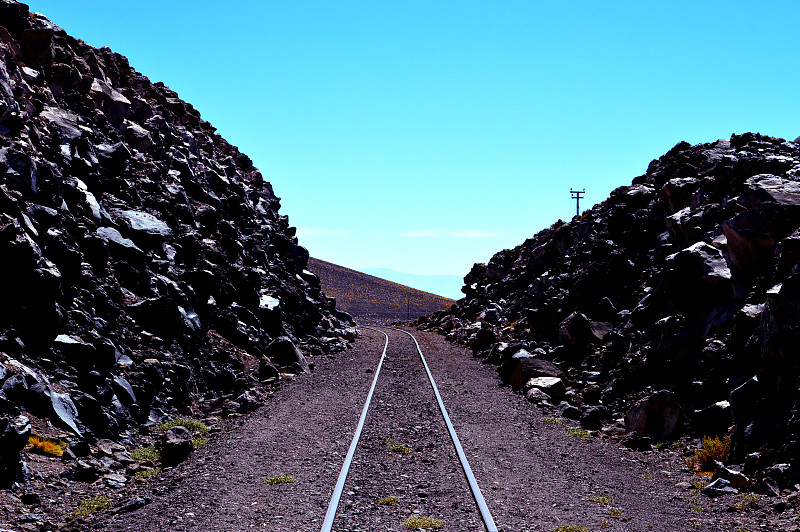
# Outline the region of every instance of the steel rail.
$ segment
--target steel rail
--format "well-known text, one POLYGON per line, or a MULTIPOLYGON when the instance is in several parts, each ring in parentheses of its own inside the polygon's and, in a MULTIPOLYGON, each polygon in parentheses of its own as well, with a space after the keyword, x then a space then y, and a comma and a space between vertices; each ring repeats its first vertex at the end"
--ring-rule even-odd
POLYGON ((442 414, 471 490, 473 496, 478 507, 485 525, 487 532, 498 532, 498 529, 488 508, 459 440, 448 414, 431 372, 417 340, 414 335, 406 331, 392 327, 385 327, 386 328, 409 335, 414 342, 427 374, 442 414))
POLYGON ((371 401, 372 396, 375 389, 386 354, 389 342, 389 336, 383 331, 370 327, 363 326, 365 328, 375 330, 379 332, 385 336, 385 345, 378 365, 365 403, 352 441, 341 470, 322 525, 321 532, 330 532, 341 497, 350 466, 360 438, 371 401))

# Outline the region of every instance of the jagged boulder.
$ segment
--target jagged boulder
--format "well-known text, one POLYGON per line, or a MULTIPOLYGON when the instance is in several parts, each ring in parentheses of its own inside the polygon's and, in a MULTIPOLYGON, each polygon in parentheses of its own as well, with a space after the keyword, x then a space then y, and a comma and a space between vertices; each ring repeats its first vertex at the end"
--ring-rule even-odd
POLYGON ((633 405, 625 417, 626 431, 634 432, 657 441, 663 440, 674 434, 678 427, 681 413, 681 409, 674 394, 668 391, 662 391, 651 395, 633 405))
POLYGON ((302 352, 289 338, 284 336, 273 340, 267 347, 266 353, 279 367, 297 369, 303 372, 309 371, 309 365, 307 360, 302 352))
POLYGON ((9 488, 18 479, 20 472, 19 452, 27 445, 31 429, 29 419, 24 416, 18 416, 13 418, 6 416, 0 416, 0 488, 5 489, 9 488))
POLYGON ((706 328, 727 318, 734 309, 735 299, 735 292, 730 269, 726 261, 719 250, 703 242, 698 242, 679 252, 667 257, 663 286, 667 300, 680 312, 685 315, 700 327, 706 328))
POLYGON ((168 430, 164 435, 161 441, 161 461, 163 465, 169 467, 174 466, 186 460, 190 455, 193 450, 193 446, 192 441, 193 437, 191 431, 182 426, 175 426, 168 430))
MULTIPOLYGON (((475 265, 464 279, 464 298, 450 309, 419 320, 420 326, 447 334, 447 339, 469 345, 488 362, 498 364, 501 377, 542 405, 550 398, 538 388, 524 388, 532 377, 529 360, 546 360, 562 371, 569 388, 565 396, 588 427, 628 415, 633 431, 625 441, 633 448, 649 449, 652 441, 680 434, 732 436, 734 461, 759 453, 749 466, 757 479, 759 471, 800 453, 800 368, 796 354, 800 346, 797 278, 800 251, 800 143, 753 133, 693 146, 683 141, 650 165, 631 185, 615 189, 607 200, 568 222, 558 221, 515 248, 498 252, 488 263, 475 265), (495 324, 486 310, 501 307, 503 321, 495 324), (669 390, 670 395, 655 394, 652 390, 669 390), (478 323, 483 341, 476 343, 478 323), (513 357, 523 347, 528 354, 513 357)), ((791 470, 769 482, 779 490, 800 480, 800 473, 791 470)))
MULTIPOLYGON (((26 407, 80 439, 128 439, 134 427, 158 421, 171 413, 207 414, 225 404, 228 411, 251 410, 258 404, 257 383, 277 374, 277 368, 308 372, 311 365, 303 354, 341 350, 353 336, 351 318, 335 309, 335 301, 324 296, 314 275, 305 271, 309 252, 299 244, 287 217, 279 213, 280 200, 249 158, 219 136, 197 111, 162 83, 153 83, 109 48, 95 49, 72 37, 41 14, 30 14, 27 5, 13 0, 0 0, 0 258, 0 358, 0 418, 10 420, 26 407)), ((5 484, 19 464, 14 444, 2 444, 5 484)), ((97 478, 101 470, 88 461, 82 470, 87 478, 97 478)))

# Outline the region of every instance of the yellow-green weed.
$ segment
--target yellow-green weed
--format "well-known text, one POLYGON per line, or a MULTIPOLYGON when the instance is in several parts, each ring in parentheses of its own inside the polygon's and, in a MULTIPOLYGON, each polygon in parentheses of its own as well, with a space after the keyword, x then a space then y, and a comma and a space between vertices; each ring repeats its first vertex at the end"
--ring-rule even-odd
POLYGON ((444 523, 443 521, 430 517, 417 515, 413 515, 407 519, 402 523, 403 527, 411 529, 436 529, 441 527, 444 523))
POLYGON ((262 479, 262 482, 272 485, 281 484, 294 483, 295 481, 294 477, 287 475, 283 474, 279 474, 272 477, 262 479))
POLYGON ((84 500, 80 503, 79 507, 71 513, 72 516, 80 518, 85 518, 97 511, 107 508, 111 506, 112 500, 108 497, 101 496, 101 497, 92 498, 84 500))

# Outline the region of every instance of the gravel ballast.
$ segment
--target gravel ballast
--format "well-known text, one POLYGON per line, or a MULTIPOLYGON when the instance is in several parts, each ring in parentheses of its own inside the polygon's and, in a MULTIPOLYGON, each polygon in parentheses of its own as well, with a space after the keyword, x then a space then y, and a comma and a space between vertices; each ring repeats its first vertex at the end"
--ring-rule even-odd
MULTIPOLYGON (((783 519, 765 511, 770 501, 765 497, 747 512, 734 509, 740 498, 728 495, 714 500, 692 492, 692 475, 683 465, 679 453, 665 451, 646 455, 622 449, 612 440, 568 435, 570 420, 557 424, 508 388, 501 387, 496 371, 437 335, 415 332, 484 496, 501 531, 550 531, 561 525, 583 525, 589 530, 649 531, 712 530, 726 531, 763 529, 794 530, 788 515, 783 519)), ((90 525, 97 530, 227 530, 318 531, 383 348, 383 335, 364 329, 353 348, 334 357, 315 359, 316 368, 275 393, 269 403, 249 417, 235 423, 198 450, 189 461, 157 477, 136 495, 150 502, 138 510, 122 513, 101 512, 90 525), (281 474, 295 478, 292 484, 267 484, 265 480, 281 474)), ((443 521, 440 530, 484 530, 455 455, 411 340, 401 333, 389 331, 390 345, 333 530, 401 531, 404 520, 416 513, 443 521), (396 504, 379 504, 378 499, 396 497, 396 504), (412 452, 403 455, 403 445, 412 452)))

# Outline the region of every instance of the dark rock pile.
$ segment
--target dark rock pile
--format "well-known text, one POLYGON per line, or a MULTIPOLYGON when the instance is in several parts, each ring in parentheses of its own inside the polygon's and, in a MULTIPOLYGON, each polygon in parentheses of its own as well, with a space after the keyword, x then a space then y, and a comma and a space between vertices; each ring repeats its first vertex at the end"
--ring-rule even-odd
POLYGON ((563 415, 581 420, 586 428, 613 432, 624 423, 630 445, 649 449, 651 442, 687 435, 733 436, 733 459, 743 464, 749 474, 757 474, 762 489, 772 491, 799 481, 800 423, 798 380, 800 344, 800 143, 749 133, 695 147, 683 142, 650 164, 646 174, 613 191, 606 201, 568 223, 559 221, 514 249, 498 252, 488 264, 476 264, 465 278, 464 297, 453 309, 421 320, 422 324, 472 348, 478 355, 499 366, 502 377, 532 401, 557 406, 563 415))
POLYGON ((78 439, 126 441, 139 425, 156 422, 170 414, 234 413, 258 405, 257 382, 277 378, 279 373, 309 370, 307 356, 342 347, 354 333, 350 317, 335 310, 334 301, 321 294, 317 277, 305 269, 309 253, 299 246, 286 216, 279 215, 279 199, 248 157, 222 139, 197 111, 161 83, 153 83, 130 67, 126 58, 109 50, 90 47, 15 0, 0 0, 0 367, 0 485, 8 486, 18 477, 18 456, 30 430, 25 414, 49 420, 78 439))

